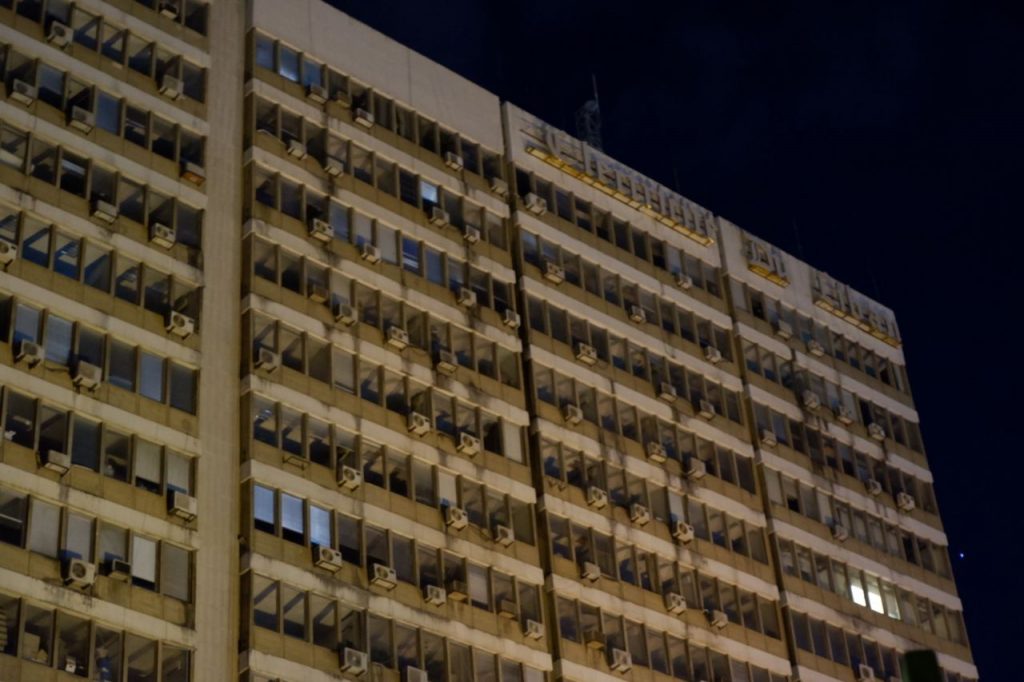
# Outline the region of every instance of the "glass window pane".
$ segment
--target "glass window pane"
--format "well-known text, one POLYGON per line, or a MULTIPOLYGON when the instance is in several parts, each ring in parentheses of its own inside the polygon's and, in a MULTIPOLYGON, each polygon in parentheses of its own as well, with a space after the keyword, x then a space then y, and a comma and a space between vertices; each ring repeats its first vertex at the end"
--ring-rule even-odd
POLYGON ((43 502, 36 498, 32 498, 30 510, 30 529, 28 541, 28 549, 56 559, 58 555, 58 544, 60 525, 60 507, 43 502))
POLYGON ((156 664, 157 642, 128 633, 125 639, 125 661, 127 669, 127 682, 151 682, 156 676, 156 664))
POLYGON ((53 315, 48 315, 46 325, 46 334, 45 353, 47 361, 66 366, 70 360, 72 337, 72 322, 53 315))
POLYGON ((132 541, 132 555, 131 564, 133 584, 152 590, 156 589, 157 551, 157 541, 133 534, 132 541))
POLYGON ((162 593, 186 602, 190 600, 191 575, 190 570, 190 552, 185 549, 166 543, 161 543, 161 589, 162 593))
POLYGON ((140 380, 139 393, 143 396, 159 402, 164 400, 164 358, 145 351, 140 351, 140 380))
POLYGON ((21 547, 24 540, 24 535, 27 507, 27 496, 17 492, 0 489, 0 541, 15 546, 21 547))

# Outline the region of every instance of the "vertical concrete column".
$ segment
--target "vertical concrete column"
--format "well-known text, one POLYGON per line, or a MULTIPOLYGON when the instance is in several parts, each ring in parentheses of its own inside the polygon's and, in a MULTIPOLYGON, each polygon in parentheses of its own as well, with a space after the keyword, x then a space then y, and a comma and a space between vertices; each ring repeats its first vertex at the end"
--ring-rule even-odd
POLYGON ((246 3, 239 0, 221 0, 210 3, 209 36, 211 67, 208 74, 207 97, 209 132, 206 147, 206 191, 209 199, 205 217, 202 242, 204 282, 202 317, 202 369, 199 392, 199 428, 202 452, 198 465, 198 525, 200 544, 195 568, 196 580, 195 618, 198 644, 194 663, 196 680, 237 680, 238 597, 239 431, 239 398, 241 235, 242 182, 241 178, 245 25, 246 3))

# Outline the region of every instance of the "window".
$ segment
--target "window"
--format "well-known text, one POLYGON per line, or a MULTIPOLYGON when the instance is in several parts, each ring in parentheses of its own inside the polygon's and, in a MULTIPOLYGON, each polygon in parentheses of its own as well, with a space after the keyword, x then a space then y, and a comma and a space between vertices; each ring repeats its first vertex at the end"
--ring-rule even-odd
POLYGON ((110 347, 108 373, 107 381, 117 387, 133 392, 135 388, 135 364, 136 348, 127 344, 116 340, 111 340, 110 347))
POLYGON ((161 546, 161 591, 167 595, 188 602, 190 598, 191 577, 190 568, 190 553, 185 549, 163 542, 161 546))
POLYGON ((139 351, 139 394, 158 402, 162 402, 164 398, 164 365, 163 358, 146 351, 139 351))
POLYGON ((254 521, 256 529, 270 533, 276 533, 275 510, 275 494, 273 490, 257 485, 253 486, 253 495, 254 521))
POLYGON ((252 576, 253 621, 257 626, 275 631, 278 631, 278 618, 277 597, 278 587, 277 583, 260 576, 252 576))
POLYGON ((57 558, 58 552, 60 521, 60 511, 59 507, 43 502, 36 498, 32 498, 30 506, 30 524, 28 540, 28 549, 52 558, 57 558))
POLYGON ((156 588, 157 554, 157 541, 133 534, 132 541, 132 552, 131 567, 133 584, 152 590, 156 588))
POLYGON ((0 541, 15 546, 21 547, 25 539, 25 532, 26 512, 28 507, 26 495, 6 490, 0 489, 0 541))
POLYGON ((156 677, 156 668, 157 642, 128 633, 125 639, 125 658, 127 670, 127 682, 148 682, 156 677))

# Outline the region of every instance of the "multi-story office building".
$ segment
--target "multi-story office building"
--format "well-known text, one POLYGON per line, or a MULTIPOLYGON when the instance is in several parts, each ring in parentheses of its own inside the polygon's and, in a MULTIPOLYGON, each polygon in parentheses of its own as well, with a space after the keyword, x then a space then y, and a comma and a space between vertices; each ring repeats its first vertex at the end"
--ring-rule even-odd
POLYGON ((0 0, 0 379, 4 438, 0 444, 0 680, 392 680, 858 681, 899 677, 899 656, 908 650, 933 649, 948 682, 976 680, 892 312, 618 162, 316 0, 81 0, 0 0))

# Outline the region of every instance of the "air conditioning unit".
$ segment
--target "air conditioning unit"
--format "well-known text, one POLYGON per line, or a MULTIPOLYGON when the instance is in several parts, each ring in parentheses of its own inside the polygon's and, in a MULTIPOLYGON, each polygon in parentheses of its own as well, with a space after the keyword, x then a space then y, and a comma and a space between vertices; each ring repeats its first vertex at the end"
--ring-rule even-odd
POLYGON ((715 406, 705 399, 700 399, 698 403, 698 415, 705 420, 711 420, 716 416, 717 412, 715 406))
POLYGON ((445 522, 448 527, 454 530, 463 530, 468 524, 468 516, 466 512, 463 508, 455 506, 446 506, 444 512, 445 522))
POLYGON ((630 506, 630 517, 631 521, 639 526, 643 526, 650 522, 651 518, 651 513, 647 507, 639 503, 635 503, 630 506))
POLYGON ((760 436, 760 441, 763 446, 768 447, 774 447, 778 445, 778 442, 775 433, 770 429, 761 429, 760 436))
POLYGON ((443 587, 435 585, 425 585, 423 592, 423 598, 426 603, 435 606, 442 606, 446 604, 447 600, 447 595, 445 590, 443 587))
POLYGON ((157 222, 150 224, 149 233, 149 238, 150 242, 165 249, 170 249, 176 244, 176 228, 157 222))
POLYGON ((183 339, 188 337, 195 332, 195 321, 194 319, 179 312, 172 311, 167 314, 165 321, 165 330, 183 339))
POLYGON ((439 351, 435 365, 436 370, 440 373, 447 375, 453 375, 457 371, 456 356, 450 351, 442 350, 439 351))
POLYGON ((432 206, 429 217, 429 223, 436 226, 443 227, 450 224, 450 214, 442 208, 438 206, 432 206))
POLYGON ((280 365, 280 356, 276 353, 266 348, 259 348, 255 364, 256 369, 262 370, 266 372, 274 372, 280 365))
POLYGON ((414 411, 409 413, 407 420, 407 430, 414 435, 421 436, 428 434, 432 428, 432 423, 430 418, 423 414, 414 411))
POLYGON ((333 238, 333 230, 331 226, 328 222, 318 218, 313 218, 309 221, 308 230, 309 236, 321 242, 326 244, 331 242, 333 238))
POLYGON ((876 678, 872 667, 865 664, 859 664, 858 667, 857 678, 857 682, 875 682, 876 678))
POLYGON ((711 626, 717 629, 724 629, 728 623, 728 617, 724 612, 716 609, 705 610, 705 614, 711 626))
POLYGON ((19 79, 13 79, 11 89, 10 98, 19 103, 25 106, 29 106, 33 104, 37 97, 37 87, 19 79))
POLYGON ((586 501, 588 505, 597 509, 601 509, 607 506, 608 502, 608 497, 606 491, 595 486, 591 486, 587 488, 586 497, 586 501))
POLYGON ((463 580, 452 580, 448 582, 447 592, 447 596, 454 601, 462 602, 467 600, 469 591, 468 586, 463 580))
POLYGON ((609 666, 611 670, 623 674, 629 671, 632 667, 631 656, 629 652, 625 650, 616 648, 612 648, 609 666))
POLYGON ((344 163, 342 160, 332 156, 327 156, 324 161, 323 167, 328 176, 333 178, 337 178, 343 175, 344 171, 344 163))
POLYGON ((51 448, 44 456, 44 461, 43 466, 44 468, 57 473, 62 476, 66 474, 70 469, 72 464, 70 455, 51 448))
POLYGON ((695 528, 690 524, 682 520, 678 521, 675 521, 672 527, 672 534, 675 539, 685 544, 691 542, 695 536, 695 528))
POLYGON ((877 423, 872 422, 867 426, 868 434, 873 440, 882 441, 886 438, 886 433, 884 427, 877 423))
POLYGON ((479 453, 481 449, 481 440, 476 436, 467 432, 461 432, 459 435, 459 442, 457 447, 457 451, 469 456, 473 456, 479 453))
POLYGON ((654 441, 650 441, 645 446, 647 458, 651 461, 659 464, 665 462, 667 458, 667 454, 665 448, 661 443, 654 441))
POLYGON ((381 255, 379 249, 374 245, 368 242, 364 242, 360 248, 360 257, 364 260, 372 264, 378 264, 381 260, 381 255))
POLYGON ((912 512, 916 507, 916 502, 914 497, 908 493, 904 492, 899 492, 896 496, 896 502, 899 509, 904 512, 912 512))
POLYGON ((346 326, 350 326, 356 323, 358 318, 356 311, 351 305, 336 300, 332 307, 332 311, 335 321, 346 326))
POLYGON ((168 490, 168 512, 186 521, 191 521, 196 518, 198 511, 197 499, 181 491, 175 490, 168 490))
POLYGON ((91 133, 95 126, 95 114, 82 106, 73 105, 70 110, 69 117, 69 125, 73 128, 86 134, 91 133))
POLYGON ((506 547, 511 546, 515 541, 515 537, 513 529, 505 525, 497 524, 494 530, 495 542, 506 547))
POLYGON ((287 154, 300 160, 307 158, 308 153, 306 145, 297 139, 290 139, 287 144, 287 154))
POLYGON ((119 214, 118 208, 112 203, 99 199, 93 199, 91 206, 91 216, 109 224, 115 221, 119 214))
POLYGON ((361 108, 356 108, 353 113, 354 123, 368 129, 372 128, 375 124, 375 120, 374 116, 371 112, 361 108))
POLYGON ((489 182, 490 190, 495 194, 503 198, 507 198, 509 193, 509 187, 506 181, 498 177, 490 177, 489 182))
POLYGON ((870 478, 865 482, 865 486, 868 493, 873 496, 877 496, 883 492, 883 487, 880 481, 870 478))
POLYGON ((173 20, 177 20, 179 13, 179 3, 175 0, 162 0, 159 4, 159 12, 164 16, 173 20))
POLYGON ((456 171, 461 171, 464 165, 463 158, 454 152, 449 151, 444 154, 444 162, 446 166, 456 171))
POLYGON ((406 349, 410 343, 410 338, 408 333, 404 328, 393 325, 387 329, 387 344, 399 351, 406 349))
POLYGON ((680 594, 675 592, 667 592, 664 596, 664 602, 666 610, 671 614, 678 615, 683 613, 686 611, 687 605, 685 598, 680 594))
POLYGON ((96 577, 96 569, 95 565, 82 559, 73 558, 66 561, 62 567, 64 585, 78 589, 85 589, 90 587, 94 584, 96 577))
POLYGON ((524 634, 528 639, 538 640, 542 639, 544 635, 543 627, 541 623, 531 619, 527 619, 524 628, 524 634))
POLYGON ((583 632, 583 641, 588 648, 595 650, 603 650, 605 646, 605 638, 602 632, 596 628, 591 628, 583 632))
POLYGON ((684 290, 688 290, 692 288, 693 284, 693 280, 690 276, 683 273, 676 273, 674 277, 674 281, 677 288, 684 290))
POLYGON ((542 272, 545 279, 555 284, 561 284, 565 278, 565 272, 563 268, 556 263, 549 261, 544 261, 542 264, 542 272))
POLYGON ((661 382, 660 384, 658 397, 665 402, 671 403, 677 400, 678 394, 674 386, 667 382, 661 382))
POLYGON ((851 425, 855 420, 855 415, 852 410, 844 405, 839 405, 835 410, 834 414, 839 422, 845 425, 851 425))
POLYGON ((43 361, 44 357, 44 352, 41 346, 35 342, 23 339, 20 343, 15 358, 16 362, 25 361, 30 367, 34 367, 43 361))
POLYGON ((184 161, 182 165, 180 177, 185 180, 196 186, 202 186, 206 178, 205 169, 197 163, 189 161, 184 161))
POLYGON ((183 89, 181 80, 174 76, 165 73, 160 80, 159 93, 170 99, 175 100, 181 96, 183 89))
POLYGON ((477 296, 474 291, 466 287, 460 287, 457 297, 457 302, 461 307, 470 308, 476 307, 477 303, 477 296))
POLYGON ((577 406, 572 404, 567 404, 562 407, 562 415, 564 421, 572 425, 577 425, 582 421, 583 417, 582 410, 577 406))
POLYGON ((704 349, 704 356, 707 361, 713 364, 716 364, 722 361, 722 354, 718 349, 712 346, 706 346, 704 349))
POLYGON ((592 582, 597 581, 601 576, 601 570, 597 564, 589 561, 584 561, 581 566, 580 573, 582 579, 592 582))
POLYGON ((506 308, 503 313, 502 318, 503 325, 512 329, 515 329, 519 327, 521 323, 521 318, 518 313, 510 308, 506 308))
POLYGON ((394 588, 397 584, 397 576, 395 570, 387 565, 378 563, 374 565, 372 578, 370 582, 373 585, 384 588, 389 590, 394 588))
POLYGON ((849 539, 849 532, 846 527, 839 523, 835 523, 832 528, 832 534, 833 538, 839 542, 844 542, 849 539))
POLYGON ((59 21, 52 21, 46 36, 46 41, 59 48, 66 48, 71 42, 73 37, 73 33, 69 26, 59 21))
POLYGON ((525 194, 524 201, 526 209, 531 213, 538 216, 545 214, 547 211, 547 201, 543 198, 533 192, 525 194))
POLYGON ((5 267, 14 261, 17 257, 18 253, 18 249, 16 244, 5 239, 0 239, 0 265, 5 267))
POLYGON ((793 330, 791 325, 787 322, 781 319, 778 319, 772 324, 775 335, 784 340, 789 340, 793 335, 793 330))
POLYGON ((339 664, 339 667, 342 672, 357 676, 363 674, 367 671, 369 658, 366 653, 349 647, 342 648, 339 664))
POLYGON ((518 616, 518 607, 515 601, 508 599, 502 599, 497 605, 497 611, 499 616, 508 620, 515 620, 518 616))
POLYGON ((816 340, 812 339, 807 342, 807 349, 809 353, 817 357, 823 357, 825 354, 825 350, 822 344, 816 340))
POLYGON ((313 557, 315 566, 319 568, 327 570, 333 573, 341 569, 343 562, 341 552, 331 547, 320 545, 313 545, 313 557))
POLYGON ((329 92, 325 86, 317 84, 308 84, 306 90, 306 95, 308 99, 320 105, 325 104, 329 98, 329 92))
POLYGON ((72 382, 75 386, 89 390, 95 390, 102 382, 102 369, 97 366, 83 360, 78 360, 75 364, 74 372, 72 378, 72 382))
POLYGON ((324 285, 310 283, 307 287, 307 295, 310 300, 318 304, 324 304, 329 300, 330 296, 329 290, 324 285))
POLYGON ((643 308, 638 305, 631 305, 629 311, 629 317, 631 321, 638 324, 642 324, 647 321, 646 314, 643 308))
POLYGON ((429 678, 426 671, 413 666, 407 666, 404 670, 403 682, 429 682, 429 678))
POLYGON ((359 469, 345 465, 341 465, 340 469, 340 473, 338 477, 338 482, 342 488, 352 491, 359 488, 363 481, 363 474, 359 469))
POLYGON ((468 225, 464 228, 463 235, 463 240, 468 244, 477 244, 480 240, 482 235, 480 229, 473 226, 468 225))
POLYGON ((130 581, 132 568, 130 562, 120 559, 111 559, 107 564, 107 569, 106 574, 110 579, 125 582, 130 581))
POLYGON ((821 401, 818 395, 808 388, 801 393, 801 403, 806 410, 813 411, 817 410, 821 405, 821 401))
POLYGON ((588 344, 580 342, 576 346, 576 351, 575 356, 577 360, 587 365, 593 365, 597 363, 598 359, 596 348, 588 344))
POLYGON ((684 468, 684 475, 690 479, 700 479, 707 475, 707 469, 704 461, 696 457, 690 457, 687 461, 684 468))

